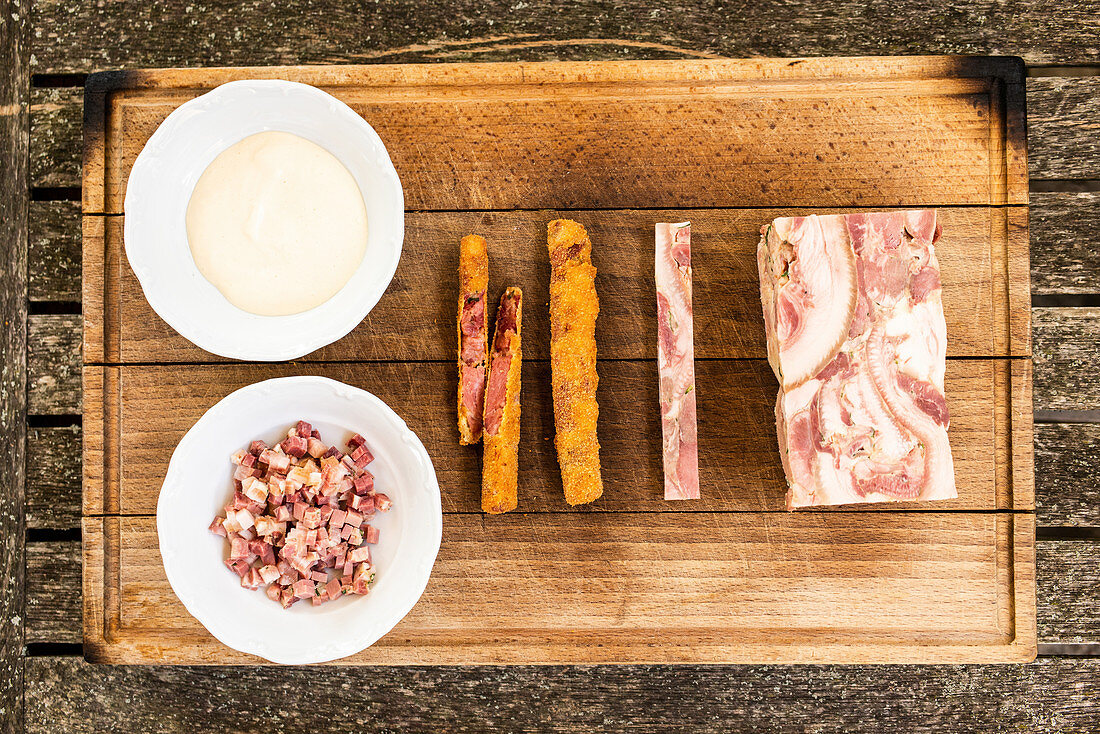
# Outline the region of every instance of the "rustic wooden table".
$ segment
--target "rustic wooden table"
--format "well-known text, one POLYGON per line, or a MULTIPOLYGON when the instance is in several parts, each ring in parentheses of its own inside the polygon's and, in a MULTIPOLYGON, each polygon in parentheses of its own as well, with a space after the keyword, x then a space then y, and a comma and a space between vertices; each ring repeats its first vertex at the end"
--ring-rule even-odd
POLYGON ((0 0, 0 440, 0 732, 214 731, 429 730, 778 730, 967 730, 1096 731, 1100 721, 1100 492, 1100 241, 1100 2, 892 2, 879 9, 857 2, 732 3, 702 8, 639 2, 400 2, 367 4, 329 1, 275 4, 103 2, 0 0), (1027 61, 1031 208, 1039 660, 1019 666, 717 666, 374 668, 196 668, 91 666, 81 658, 80 538, 80 172, 82 85, 87 73, 103 69, 180 66, 492 60, 616 59, 921 53, 1012 54, 1027 61))

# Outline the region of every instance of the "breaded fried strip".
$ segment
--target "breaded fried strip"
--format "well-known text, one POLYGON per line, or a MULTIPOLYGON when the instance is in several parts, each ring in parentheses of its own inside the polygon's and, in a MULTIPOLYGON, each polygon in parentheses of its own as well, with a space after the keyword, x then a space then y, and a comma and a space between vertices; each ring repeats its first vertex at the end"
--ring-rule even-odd
POLYGON ((486 384, 483 443, 484 447, 483 466, 482 511, 494 514, 507 512, 516 508, 518 500, 518 451, 521 411, 520 396, 522 356, 521 342, 522 290, 512 286, 502 295, 497 314, 486 384))
POLYGON ((458 372, 457 411, 460 443, 466 445, 478 442, 482 436, 483 405, 486 371, 487 317, 485 304, 488 275, 488 259, 485 239, 476 235, 468 235, 460 241, 458 313, 457 322, 458 346, 458 372))
POLYGON ((555 220, 548 224, 548 247, 551 270, 550 287, 551 363, 557 451, 566 501, 571 505, 592 502, 601 496, 602 489, 597 432, 598 415, 595 328, 599 307, 594 281, 596 269, 591 262, 591 243, 583 226, 571 220, 555 220))

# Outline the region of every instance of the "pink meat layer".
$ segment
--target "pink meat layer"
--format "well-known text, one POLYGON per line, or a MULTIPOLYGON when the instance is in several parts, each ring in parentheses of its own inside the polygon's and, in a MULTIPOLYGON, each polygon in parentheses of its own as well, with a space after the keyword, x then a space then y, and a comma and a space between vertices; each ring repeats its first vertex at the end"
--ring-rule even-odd
POLYGON ((692 280, 690 250, 690 224, 686 222, 677 224, 658 223, 655 228, 655 278, 657 294, 659 395, 662 421, 664 481, 664 496, 666 500, 699 499, 698 444, 693 342, 692 280))
POLYGON ((781 218, 764 228, 758 254, 769 358, 782 387, 775 407, 780 450, 788 485, 787 508, 867 502, 946 499, 957 497, 947 432, 949 419, 943 385, 947 341, 938 264, 934 244, 940 233, 935 211, 918 211, 781 218))
POLYGON ((475 297, 469 297, 463 307, 461 318, 462 339, 460 372, 459 378, 462 389, 462 401, 467 411, 470 429, 475 436, 480 435, 482 428, 485 381, 485 363, 487 347, 483 334, 483 328, 485 321, 485 293, 482 292, 475 297))

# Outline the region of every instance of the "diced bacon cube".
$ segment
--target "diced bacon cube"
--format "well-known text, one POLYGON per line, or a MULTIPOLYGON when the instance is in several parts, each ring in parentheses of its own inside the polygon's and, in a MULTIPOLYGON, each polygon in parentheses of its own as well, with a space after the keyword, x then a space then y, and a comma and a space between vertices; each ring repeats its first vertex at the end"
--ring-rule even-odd
POLYGON ((282 590, 277 584, 272 583, 265 591, 267 597, 273 601, 279 602, 281 598, 282 590))
POLYGON ((346 442, 349 451, 353 451, 359 447, 365 445, 366 441, 360 434, 356 433, 346 442))
POLYGON ((374 575, 369 565, 364 563, 356 566, 352 579, 352 585, 354 593, 364 595, 369 592, 369 582, 373 579, 374 575))
POLYGON ((225 519, 222 523, 223 528, 229 533, 237 533, 242 529, 236 519, 234 510, 227 510, 227 515, 225 519))
POLYGON ((273 518, 269 516, 263 515, 256 518, 255 523, 256 532, 261 536, 266 536, 273 532, 275 522, 273 518))
POLYGON ((358 511, 364 514, 374 511, 374 499, 373 495, 360 495, 356 494, 351 497, 349 503, 350 509, 358 511))
POLYGON ((338 460, 342 458, 343 454, 336 446, 332 446, 327 448, 325 452, 322 455, 323 458, 332 457, 338 460))
POLYGON ((243 458, 247 452, 239 450, 231 454, 231 462, 236 465, 240 465, 243 458))
POLYGON ((314 458, 320 458, 325 455, 328 449, 323 442, 317 438, 311 437, 307 441, 307 453, 314 458))
POLYGON ((322 595, 316 595, 311 600, 311 604, 314 606, 319 606, 327 601, 326 597, 322 595))
POLYGON ((356 528, 360 527, 363 521, 363 515, 355 510, 346 511, 345 524, 356 528))
POLYGON ((320 526, 321 522, 321 509, 314 507, 310 507, 303 512, 302 523, 308 528, 316 528, 320 526))
POLYGON ((332 510, 328 519, 329 525, 339 528, 344 524, 347 512, 337 509, 332 510))
POLYGON ((313 428, 310 423, 299 419, 295 429, 297 436, 303 438, 309 438, 313 432, 313 428))
POLYGON ((311 432, 311 436, 315 438, 320 439, 321 435, 317 429, 313 429, 311 432))
POLYGON ((258 466, 252 469, 252 476, 259 478, 263 478, 265 474, 265 470, 258 466))
POLYGON ((229 557, 233 560, 242 559, 246 558, 249 553, 249 542, 240 537, 236 537, 231 540, 230 554, 229 557))
POLYGON ((254 469, 256 465, 257 461, 257 455, 249 453, 243 456, 241 460, 241 466, 245 467, 249 469, 254 469))
POLYGON ((250 443, 249 449, 249 453, 255 456, 260 456, 267 448, 267 444, 262 440, 255 440, 250 443))
POLYGON ((309 506, 302 502, 295 502, 293 508, 293 517, 295 521, 301 522, 308 507, 309 506))
POLYGON ((284 474, 290 470, 291 466, 291 459, 288 455, 266 448, 260 456, 261 461, 268 464, 270 470, 284 474))
POLYGON ((250 568, 249 564, 243 560, 226 559, 224 562, 227 567, 235 572, 242 577, 249 572, 250 568))
POLYGON ((242 538, 250 541, 256 537, 253 529, 243 529, 237 534, 242 538))
POLYGON ((274 564, 276 560, 275 552, 273 546, 267 543, 263 544, 262 552, 260 555, 260 559, 264 564, 269 565, 274 564))
POLYGON ((235 481, 242 481, 247 478, 252 476, 252 472, 251 468, 243 465, 240 465, 235 468, 232 476, 235 481))
POLYGON ((271 584, 277 580, 280 575, 279 571, 275 565, 268 564, 259 569, 259 574, 263 582, 267 584, 271 584))
POLYGON ((281 497, 286 493, 286 480, 284 476, 280 474, 275 474, 268 477, 267 484, 267 490, 269 495, 275 495, 281 497))
POLYGON ((315 596, 315 584, 313 580, 309 579, 302 579, 294 584, 292 588, 296 597, 300 599, 305 598, 309 598, 315 596))
POLYGON ((353 473, 359 470, 357 466, 356 466, 354 461, 349 454, 345 454, 341 460, 341 463, 348 469, 349 473, 353 473))
POLYGON ((295 489, 308 483, 310 472, 307 467, 299 466, 295 466, 286 475, 287 483, 295 487, 295 489))
MULTIPOLYGON (((242 491, 238 491, 234 493, 233 504, 233 509, 237 510, 246 508, 254 502, 243 493, 243 484, 242 487, 242 491)), ((251 477, 244 479, 245 482, 250 481, 251 477)))
POLYGON ((274 517, 276 521, 285 522, 290 520, 292 516, 290 508, 285 505, 282 505, 275 508, 274 513, 274 517))
POLYGON ((363 542, 363 538, 362 531, 358 528, 352 527, 345 525, 345 529, 350 529, 350 533, 346 539, 349 546, 360 546, 363 542))
POLYGON ((386 512, 390 510, 392 506, 392 502, 388 495, 380 493, 376 493, 374 496, 374 502, 375 506, 379 511, 386 512))
POLYGON ((351 452, 351 456, 357 467, 361 469, 365 467, 374 460, 373 454, 370 451, 365 445, 361 445, 351 452))
POLYGON ((325 589, 327 596, 330 600, 338 599, 342 594, 342 586, 340 580, 335 577, 327 582, 325 589))
POLYGON ((293 436, 287 438, 280 444, 284 452, 288 455, 296 458, 300 458, 305 456, 307 452, 308 442, 306 438, 298 436, 293 436))
POLYGON ((350 491, 354 491, 354 487, 353 478, 345 476, 336 485, 334 494, 339 495, 343 495, 350 491))
POLYGON ((363 534, 365 543, 372 544, 378 544, 380 532, 378 528, 370 525, 366 525, 361 528, 363 534))
POLYGON ((347 555, 347 560, 357 564, 364 563, 369 567, 371 564, 371 556, 370 549, 364 546, 351 550, 347 555))
POLYGON ((374 476, 369 472, 364 470, 363 472, 356 477, 353 482, 354 490, 357 495, 365 495, 373 489, 374 485, 374 476))
POLYGON ((353 573, 354 567, 354 563, 347 559, 343 565, 342 572, 345 577, 351 577, 353 573))
POLYGON ((274 511, 274 508, 283 504, 285 500, 285 496, 283 495, 273 494, 269 493, 268 504, 272 512, 274 511))
POLYGON ((314 491, 322 484, 322 472, 318 471, 310 473, 305 487, 314 491))
POLYGON ((224 526, 224 517, 216 516, 208 528, 213 533, 222 537, 227 537, 228 533, 224 526))
POLYGON ((332 507, 327 505, 320 508, 321 518, 321 524, 327 523, 329 519, 334 511, 332 507))
POLYGON ((252 501, 258 503, 266 502, 268 495, 268 489, 267 484, 263 481, 254 477, 250 477, 244 481, 244 495, 252 501))
POLYGON ((254 516, 246 509, 241 509, 235 512, 235 519, 238 525, 244 530, 248 530, 254 526, 254 516))
POLYGON ((310 574, 310 577, 313 581, 321 583, 326 583, 328 579, 327 574, 322 571, 315 571, 310 574))
POLYGON ((305 543, 307 548, 315 548, 317 544, 317 529, 312 529, 308 531, 307 530, 305 543))
POLYGON ((240 585, 244 588, 252 589, 254 590, 258 588, 260 584, 260 578, 254 569, 251 570, 241 577, 240 585))
POLYGON ((298 601, 298 598, 292 589, 285 589, 281 591, 280 600, 280 604, 285 610, 298 601))

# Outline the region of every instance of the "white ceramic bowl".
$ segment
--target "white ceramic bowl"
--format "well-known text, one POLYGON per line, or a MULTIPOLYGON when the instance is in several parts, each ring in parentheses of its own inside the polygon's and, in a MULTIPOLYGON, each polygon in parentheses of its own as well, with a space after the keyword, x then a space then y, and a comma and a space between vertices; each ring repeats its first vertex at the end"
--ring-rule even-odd
POLYGON ((440 492, 431 460, 419 439, 389 407, 369 392, 326 378, 301 376, 268 380, 237 390, 212 407, 187 433, 174 451, 157 503, 157 527, 160 551, 168 580, 183 605, 214 636, 229 647, 282 664, 320 663, 351 655, 375 643, 412 609, 426 586, 441 542, 442 520, 440 492), (285 610, 259 590, 242 589, 238 575, 223 565, 229 551, 226 540, 209 532, 208 525, 233 495, 231 454, 258 438, 271 443, 282 439, 299 418, 313 423, 326 443, 341 446, 356 431, 363 436, 376 459, 368 467, 376 478, 376 488, 392 497, 392 510, 377 514, 372 524, 380 529, 380 542, 371 549, 378 576, 368 596, 349 596, 317 606, 301 602, 285 610))
POLYGON ((158 127, 134 163, 126 189, 124 234, 126 255, 151 306, 161 318, 192 343, 214 354, 243 360, 274 361, 298 358, 341 338, 362 321, 384 293, 398 265, 404 234, 404 202, 400 182, 382 141, 370 125, 345 104, 325 92, 304 84, 275 80, 250 80, 227 83, 180 106, 158 127), (219 153, 247 136, 269 130, 286 131, 308 139, 332 153, 350 171, 365 199, 369 239, 363 261, 343 289, 322 305, 306 312, 282 317, 257 316, 235 307, 200 273, 191 255, 185 228, 186 207, 199 177, 219 153))

